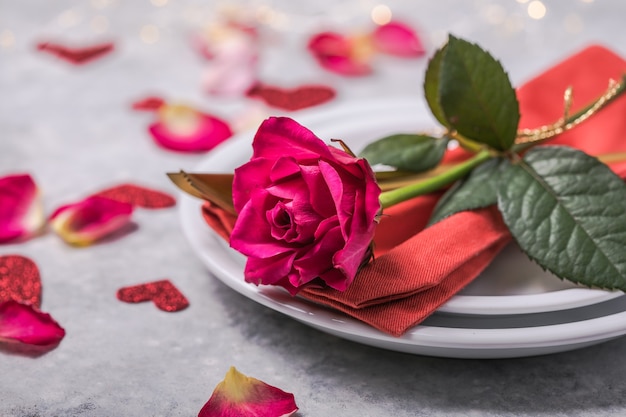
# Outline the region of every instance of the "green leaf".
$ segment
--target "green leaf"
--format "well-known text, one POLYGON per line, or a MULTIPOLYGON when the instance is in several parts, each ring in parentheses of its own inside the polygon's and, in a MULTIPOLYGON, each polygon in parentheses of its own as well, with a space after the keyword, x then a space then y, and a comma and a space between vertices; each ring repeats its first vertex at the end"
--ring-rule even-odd
POLYGON ((448 123, 463 136, 498 150, 507 150, 514 144, 519 121, 519 106, 515 92, 508 77, 501 64, 479 46, 451 36, 442 56, 439 66, 439 103, 448 123))
POLYGON ((560 146, 542 146, 530 150, 519 163, 507 162, 498 187, 498 206, 511 233, 529 257, 561 278, 593 287, 626 290, 626 184, 597 159, 580 151, 560 146))
POLYGON ((422 172, 436 167, 442 158, 447 146, 447 139, 443 138, 436 138, 425 135, 411 134, 396 134, 381 139, 367 145, 359 156, 366 158, 370 164, 383 164, 395 167, 402 170, 407 170, 415 172, 422 172))
POLYGON ((465 178, 455 183, 441 198, 438 202, 429 221, 429 226, 455 213, 467 210, 472 210, 486 207, 497 203, 497 193, 499 174, 498 172, 504 160, 499 158, 490 160, 477 167, 465 178))
POLYGON ((439 102, 439 79, 441 59, 445 50, 446 46, 438 50, 437 50, 429 62, 425 74, 424 87, 425 97, 433 115, 443 126, 450 127, 450 125, 447 121, 439 102))

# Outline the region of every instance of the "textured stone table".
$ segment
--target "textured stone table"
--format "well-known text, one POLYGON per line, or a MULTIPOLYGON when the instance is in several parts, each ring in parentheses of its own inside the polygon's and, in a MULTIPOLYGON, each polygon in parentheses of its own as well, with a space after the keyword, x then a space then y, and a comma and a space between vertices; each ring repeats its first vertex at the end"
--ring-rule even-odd
MULTIPOLYGON (((321 333, 241 297, 214 278, 194 255, 180 228, 177 208, 159 211, 138 211, 134 219, 138 229, 116 241, 79 249, 66 246, 52 233, 23 243, 0 246, 0 255, 18 253, 32 258, 40 266, 44 288, 43 307, 63 325, 68 334, 59 347, 38 359, 0 353, 0 416, 195 416, 230 366, 294 393, 302 416, 591 416, 626 415, 626 338, 580 350, 547 356, 506 360, 458 360, 413 356, 360 345, 321 333), (163 313, 150 304, 126 305, 114 298, 119 287, 169 277, 189 298, 192 306, 177 314, 163 313)), ((0 175, 29 171, 40 185, 47 211, 108 185, 130 180, 176 193, 163 173, 195 166, 204 156, 172 153, 156 147, 145 131, 151 116, 129 111, 130 102, 151 92, 186 101, 228 118, 242 107, 238 101, 207 97, 199 87, 205 64, 188 45, 189 32, 214 11, 216 5, 208 1, 72 1, 0 0, 0 175), (117 47, 113 54, 78 68, 36 51, 34 45, 43 38, 82 41, 113 38, 117 47), (139 35, 145 25, 155 25, 159 35, 155 43, 143 43, 139 35)), ((444 40, 447 32, 476 41, 502 60, 516 85, 589 43, 601 42, 626 57, 623 20, 626 15, 626 2, 549 2, 546 16, 538 21, 528 17, 527 5, 511 1, 389 1, 394 13, 419 27, 430 52, 444 40)), ((379 59, 375 76, 349 80, 321 71, 304 51, 305 36, 326 22, 331 25, 365 23, 374 1, 318 2, 269 2, 269 7, 285 11, 287 17, 262 50, 262 80, 288 85, 309 82, 327 83, 338 88, 338 103, 378 97, 419 96, 426 60, 400 62, 386 58, 379 59)))

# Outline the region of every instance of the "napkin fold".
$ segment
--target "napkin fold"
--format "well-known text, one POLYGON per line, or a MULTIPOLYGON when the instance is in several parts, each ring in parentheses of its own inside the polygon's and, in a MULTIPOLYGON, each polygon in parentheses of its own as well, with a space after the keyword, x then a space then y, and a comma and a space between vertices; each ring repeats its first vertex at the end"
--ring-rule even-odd
MULTIPOLYGON (((496 207, 458 213, 426 228, 426 224, 441 192, 418 197, 386 209, 375 235, 376 259, 362 269, 347 291, 341 292, 328 288, 307 287, 298 294, 302 297, 343 312, 391 335, 399 336, 422 321, 479 275, 511 238, 496 207)), ((520 127, 534 128, 554 122, 564 115, 563 94, 570 85, 574 90, 573 112, 595 99, 606 91, 609 78, 619 79, 626 70, 626 61, 601 46, 591 46, 568 58, 517 89, 521 115, 520 127)), ((593 155, 626 150, 626 98, 621 97, 593 118, 549 143, 576 147, 593 155)), ((227 240, 236 218, 208 202, 203 207, 203 216, 209 226, 227 240)), ((610 165, 614 171, 623 177, 626 173, 626 162, 610 165)))

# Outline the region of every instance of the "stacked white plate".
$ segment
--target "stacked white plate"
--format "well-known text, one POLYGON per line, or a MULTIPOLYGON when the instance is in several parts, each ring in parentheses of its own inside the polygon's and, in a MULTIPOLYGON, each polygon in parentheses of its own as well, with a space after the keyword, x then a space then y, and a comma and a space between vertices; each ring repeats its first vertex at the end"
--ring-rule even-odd
MULTIPOLYGON (((600 343, 626 334, 626 296, 622 293, 577 287, 543 271, 525 257, 515 245, 508 246, 477 279, 424 322, 400 337, 390 336, 337 312, 289 295, 280 288, 258 287, 245 283, 243 278, 244 258, 230 248, 206 226, 200 214, 201 201, 184 195, 180 208, 183 230, 197 254, 215 276, 233 289, 254 301, 325 332, 347 339, 373 346, 410 353, 456 358, 495 358, 529 356, 564 351, 600 343)), ((325 140, 342 138, 354 151, 358 151, 369 142, 389 134, 430 130, 436 125, 418 98, 389 100, 327 107, 322 111, 304 112, 292 117, 325 140)), ((254 131, 233 138, 214 150, 193 172, 229 172, 249 159, 254 131)))

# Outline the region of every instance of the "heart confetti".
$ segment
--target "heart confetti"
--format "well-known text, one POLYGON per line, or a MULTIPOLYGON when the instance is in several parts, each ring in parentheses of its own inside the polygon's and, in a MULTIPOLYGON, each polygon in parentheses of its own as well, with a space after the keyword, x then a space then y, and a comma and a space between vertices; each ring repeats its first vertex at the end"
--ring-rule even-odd
POLYGON ((156 96, 148 96, 136 101, 132 103, 132 109, 139 111, 155 111, 165 104, 165 100, 160 97, 156 96))
POLYGON ((0 304, 10 300, 12 300, 39 308, 41 303, 41 292, 42 290, 39 270, 36 264, 31 260, 25 257, 18 255, 6 255, 0 257, 0 304))
POLYGON ((62 59, 75 65, 81 65, 97 59, 113 51, 115 46, 112 42, 108 42, 84 47, 70 47, 52 42, 41 42, 37 44, 37 49, 54 55, 62 59))
POLYGON ((261 99, 270 106, 290 111, 298 110, 322 104, 332 100, 336 95, 335 90, 328 86, 316 85, 308 85, 302 86, 292 89, 286 89, 268 85, 258 84, 247 92, 248 97, 256 97, 261 99))
POLYGON ((140 284, 132 286, 120 288, 117 293, 117 298, 121 301, 129 303, 135 303, 151 301, 160 309, 167 312, 174 312, 182 310, 188 307, 189 303, 186 297, 168 280, 162 280, 140 284))
POLYGON ((145 187, 139 186, 135 184, 127 183, 114 186, 98 192, 94 195, 130 204, 134 206, 151 209, 156 209, 167 208, 175 205, 176 201, 172 196, 166 193, 145 187))

